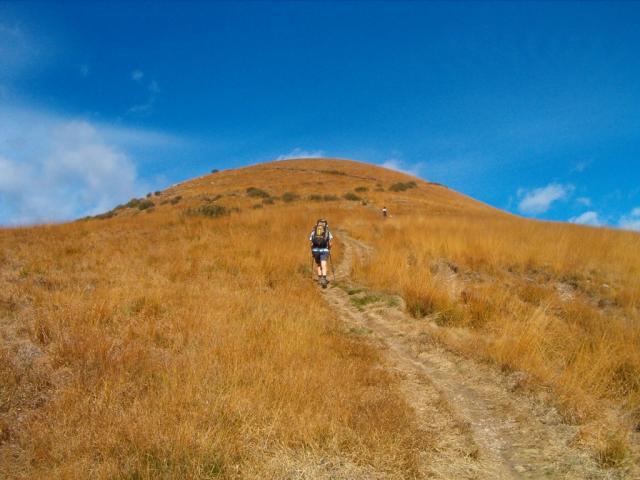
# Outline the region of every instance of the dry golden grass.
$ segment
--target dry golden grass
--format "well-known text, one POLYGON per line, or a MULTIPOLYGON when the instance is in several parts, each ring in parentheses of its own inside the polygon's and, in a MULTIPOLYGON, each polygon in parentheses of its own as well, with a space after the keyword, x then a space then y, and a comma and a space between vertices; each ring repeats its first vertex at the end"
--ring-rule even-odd
POLYGON ((377 352, 348 336, 309 280, 306 236, 316 218, 321 216, 376 248, 372 262, 356 266, 355 276, 372 288, 403 294, 413 315, 440 323, 440 340, 460 351, 529 374, 524 387, 546 390, 568 419, 585 423, 584 440, 597 447, 603 463, 615 464, 627 452, 629 427, 640 423, 640 236, 632 233, 520 220, 442 187, 418 181, 418 187, 394 192, 388 187, 412 178, 357 162, 306 160, 272 163, 205 176, 171 188, 152 198, 153 206, 117 209, 110 219, 0 232, 0 472, 14 478, 254 478, 283 475, 290 469, 316 471, 318 459, 329 458, 336 465, 347 465, 352 478, 374 470, 392 476, 412 476, 421 445, 416 438, 412 414, 398 391, 395 379, 381 368, 377 352), (267 192, 268 198, 246 192, 251 186, 267 192), (378 213, 385 204, 393 217, 383 220, 378 213), (351 191, 362 200, 342 199, 351 191))
POLYGON ((440 330, 441 340, 456 350, 493 362, 505 369, 527 372, 529 387, 551 389, 550 397, 568 421, 584 423, 586 433, 584 440, 598 450, 604 464, 615 463, 631 434, 640 424, 640 237, 635 233, 523 220, 513 217, 454 213, 444 215, 417 207, 411 214, 403 212, 371 229, 366 223, 376 221, 373 217, 353 223, 350 227, 365 242, 379 245, 372 261, 357 268, 356 276, 374 288, 403 294, 409 311, 418 318, 434 321, 444 328, 440 330))
POLYGON ((214 219, 199 216, 153 215, 21 230, 6 230, 0 233, 2 260, 0 311, 3 337, 0 361, 0 416, 4 430, 0 443, 0 471, 10 478, 163 478, 263 477, 278 464, 304 468, 305 458, 323 458, 351 465, 352 471, 371 469, 393 473, 413 471, 419 442, 413 436, 412 414, 396 389, 394 379, 380 367, 377 352, 349 338, 308 279, 306 236, 311 226, 308 214, 293 207, 277 216, 265 209, 214 219))

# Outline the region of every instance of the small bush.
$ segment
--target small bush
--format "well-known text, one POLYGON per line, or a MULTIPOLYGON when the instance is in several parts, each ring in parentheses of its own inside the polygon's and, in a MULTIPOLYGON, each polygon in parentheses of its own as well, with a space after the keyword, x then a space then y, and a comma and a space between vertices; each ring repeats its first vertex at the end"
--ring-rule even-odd
POLYGON ((211 172, 211 174, 214 174, 219 172, 219 169, 212 169, 211 172))
POLYGON ((362 198, 352 192, 347 192, 347 193, 343 195, 343 198, 350 201, 360 201, 361 199, 362 198))
POLYGON ((299 195, 293 192, 285 192, 282 197, 282 200, 288 203, 292 202, 299 199, 300 198, 299 195))
POLYGON ((251 207, 254 209, 261 209, 263 208, 263 204, 259 203, 260 204, 255 204, 251 207))
POLYGON ((326 201, 335 201, 339 200, 339 197, 335 195, 329 194, 328 195, 324 195, 323 200, 326 201))
POLYGON ((409 189, 416 188, 418 184, 414 181, 409 181, 411 182, 406 182, 404 183, 400 182, 392 184, 389 188, 389 191, 397 192, 401 191, 405 191, 409 189))
POLYGON ((247 194, 251 197, 267 198, 271 197, 269 193, 261 189, 254 187, 250 187, 246 189, 247 194))
POLYGON ((323 196, 318 194, 313 194, 308 197, 308 200, 313 201, 321 201, 323 200, 323 196))
POLYGON ((161 191, 156 191, 154 192, 155 196, 159 196, 161 193, 161 191))
POLYGON ((137 207, 139 203, 141 203, 142 200, 137 198, 133 198, 135 199, 131 199, 127 204, 125 204, 126 207, 131 208, 137 207))
POLYGON ((174 205, 175 205, 181 201, 182 197, 182 196, 178 195, 180 196, 173 197, 170 201, 171 204, 174 205))
POLYGON ((360 186, 360 187, 355 188, 355 191, 361 193, 366 192, 370 189, 369 188, 364 186, 360 186))
POLYGON ((263 204, 266 205, 271 205, 275 203, 274 199, 272 198, 264 198, 262 201, 263 204))
POLYGON ((93 217, 88 217, 86 218, 104 219, 108 219, 113 217, 116 216, 115 209, 101 214, 96 215, 93 217))
POLYGON ((146 196, 146 198, 150 198, 152 195, 152 193, 148 193, 146 196))
POLYGON ((205 205, 198 208, 194 210, 189 210, 188 213, 190 214, 194 214, 206 216, 211 218, 215 218, 229 214, 229 210, 224 206, 212 204, 213 205, 205 205))
POLYGON ((345 176, 347 175, 345 172, 337 170, 333 169, 335 170, 321 170, 321 173, 329 174, 334 175, 340 175, 345 176))
POLYGON ((147 209, 155 206, 154 202, 150 200, 142 200, 137 204, 137 208, 140 210, 145 210, 147 209))

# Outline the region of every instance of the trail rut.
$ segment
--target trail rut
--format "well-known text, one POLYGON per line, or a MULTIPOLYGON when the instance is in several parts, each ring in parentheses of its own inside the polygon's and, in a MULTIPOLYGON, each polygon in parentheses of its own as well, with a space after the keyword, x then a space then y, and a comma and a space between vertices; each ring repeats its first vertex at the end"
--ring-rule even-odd
POLYGON ((371 253, 371 248, 348 236, 346 232, 339 232, 344 251, 342 260, 335 270, 336 283, 322 293, 350 330, 374 343, 385 352, 384 359, 399 377, 402 392, 414 411, 418 428, 432 439, 433 448, 423 453, 421 460, 422 478, 490 479, 539 478, 584 479, 603 479, 626 478, 623 472, 601 468, 590 455, 578 446, 578 427, 565 424, 554 409, 533 398, 514 390, 514 379, 490 366, 478 363, 445 350, 430 338, 430 326, 404 314, 402 298, 382 295, 358 302, 363 295, 349 277, 354 258, 364 258, 371 253))

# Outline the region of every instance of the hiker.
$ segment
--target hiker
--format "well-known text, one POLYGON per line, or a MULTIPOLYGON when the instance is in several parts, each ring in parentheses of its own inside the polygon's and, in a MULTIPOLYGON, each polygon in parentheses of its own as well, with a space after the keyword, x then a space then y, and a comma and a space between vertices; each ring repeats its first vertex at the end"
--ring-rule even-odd
POLYGON ((386 206, 383 206, 382 210, 382 214, 385 219, 388 215, 388 212, 386 206))
POLYGON ((313 229, 309 238, 311 245, 311 252, 317 267, 318 281, 322 286, 322 288, 327 288, 328 281, 327 278, 327 262, 330 256, 330 252, 333 236, 329 230, 327 221, 323 219, 319 219, 313 229))

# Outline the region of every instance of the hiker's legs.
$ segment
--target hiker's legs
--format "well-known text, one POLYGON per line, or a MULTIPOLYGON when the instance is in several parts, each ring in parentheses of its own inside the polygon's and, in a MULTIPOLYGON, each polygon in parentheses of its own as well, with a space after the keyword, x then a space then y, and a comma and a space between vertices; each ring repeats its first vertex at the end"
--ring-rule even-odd
POLYGON ((317 273, 319 277, 326 276, 327 274, 327 264, 328 254, 324 253, 314 253, 314 259, 317 266, 317 273))
POLYGON ((322 255, 319 253, 312 253, 316 265, 318 277, 320 277, 323 275, 322 264, 322 255))

